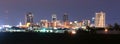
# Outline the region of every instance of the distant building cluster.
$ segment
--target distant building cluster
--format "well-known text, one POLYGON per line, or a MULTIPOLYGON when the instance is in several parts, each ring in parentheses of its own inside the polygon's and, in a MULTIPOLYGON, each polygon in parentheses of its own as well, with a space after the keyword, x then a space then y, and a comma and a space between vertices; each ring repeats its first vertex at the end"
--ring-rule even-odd
POLYGON ((36 24, 35 25, 33 18, 34 20, 34 16, 33 13, 30 12, 26 14, 25 17, 25 25, 21 25, 18 27, 28 27, 26 28, 31 27, 39 27, 43 28, 41 27, 47 28, 51 28, 55 29, 60 28, 66 28, 73 29, 82 28, 86 28, 86 26, 93 27, 105 27, 105 13, 103 12, 99 12, 94 15, 96 16, 91 19, 87 19, 80 21, 75 21, 73 22, 69 21, 69 18, 68 13, 64 13, 62 19, 63 17, 63 20, 59 20, 57 19, 57 15, 56 14, 52 14, 51 19, 51 21, 49 21, 46 19, 44 19, 40 20, 40 22, 36 24))

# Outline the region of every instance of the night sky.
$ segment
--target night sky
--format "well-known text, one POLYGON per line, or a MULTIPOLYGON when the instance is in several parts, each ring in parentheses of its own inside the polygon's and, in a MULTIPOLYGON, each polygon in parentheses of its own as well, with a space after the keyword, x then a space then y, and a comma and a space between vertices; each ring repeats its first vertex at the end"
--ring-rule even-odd
POLYGON ((25 23, 25 16, 28 12, 32 12, 34 15, 34 21, 35 23, 40 21, 42 19, 46 19, 50 21, 51 20, 51 16, 53 13, 57 14, 58 19, 61 20, 62 20, 62 17, 65 12, 68 13, 69 17, 69 20, 72 21, 76 20, 80 21, 84 19, 90 19, 91 21, 92 17, 94 17, 96 12, 102 11, 106 13, 106 24, 114 24, 116 22, 120 24, 120 0, 0 0, 0 25, 5 24, 16 25, 20 22, 25 23))

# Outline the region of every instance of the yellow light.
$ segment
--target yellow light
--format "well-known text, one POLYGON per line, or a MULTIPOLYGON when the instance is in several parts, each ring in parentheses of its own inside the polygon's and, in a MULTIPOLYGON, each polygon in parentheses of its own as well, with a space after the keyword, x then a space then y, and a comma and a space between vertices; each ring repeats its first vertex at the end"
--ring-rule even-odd
POLYGON ((26 26, 29 27, 31 23, 27 23, 26 26))

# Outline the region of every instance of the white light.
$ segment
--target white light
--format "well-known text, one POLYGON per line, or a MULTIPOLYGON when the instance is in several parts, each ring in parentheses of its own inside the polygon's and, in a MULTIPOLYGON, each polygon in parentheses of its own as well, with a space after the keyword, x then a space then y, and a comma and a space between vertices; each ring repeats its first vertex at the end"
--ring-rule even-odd
POLYGON ((13 26, 7 25, 2 25, 2 27, 6 27, 11 28, 13 26))
POLYGON ((105 29, 105 32, 108 32, 108 29, 105 29))
POLYGON ((54 29, 57 29, 55 26, 54 29))
POLYGON ((95 18, 96 17, 92 17, 93 21, 95 18))
POLYGON ((19 26, 22 26, 22 24, 23 23, 19 22, 19 26))
POLYGON ((81 28, 86 29, 86 26, 82 26, 81 28))
POLYGON ((45 30, 48 32, 49 32, 49 30, 45 30))
POLYGON ((1 27, 0 27, 1 30, 3 28, 1 27))
POLYGON ((76 34, 76 31, 72 31, 72 34, 76 34))
POLYGON ((77 21, 74 21, 74 23, 77 23, 77 21))
POLYGON ((53 32, 51 29, 50 32, 53 32))
POLYGON ((72 24, 72 22, 69 23, 72 24))

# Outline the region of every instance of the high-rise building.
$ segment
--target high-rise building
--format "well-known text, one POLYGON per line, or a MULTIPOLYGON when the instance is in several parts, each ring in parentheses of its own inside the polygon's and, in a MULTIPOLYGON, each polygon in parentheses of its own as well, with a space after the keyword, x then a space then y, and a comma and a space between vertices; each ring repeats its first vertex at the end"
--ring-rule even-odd
POLYGON ((68 14, 66 13, 64 13, 63 18, 63 22, 69 21, 68 20, 68 14))
POLYGON ((63 18, 63 22, 64 28, 69 28, 69 24, 71 23, 69 23, 68 14, 66 13, 64 13, 63 18))
POLYGON ((25 19, 26 24, 33 24, 33 14, 30 12, 26 14, 25 19))
POLYGON ((52 21, 56 21, 57 19, 57 18, 56 14, 52 14, 52 21))
POLYGON ((57 24, 57 18, 56 14, 52 14, 52 28, 56 28, 57 24))
POLYGON ((95 19, 95 27, 105 27, 105 13, 103 12, 98 12, 97 14, 96 12, 95 19))

